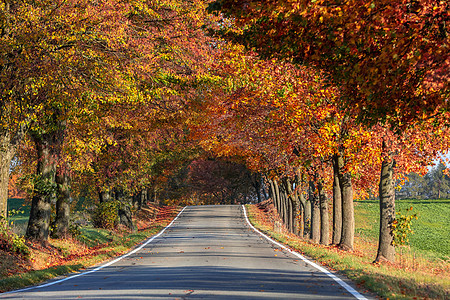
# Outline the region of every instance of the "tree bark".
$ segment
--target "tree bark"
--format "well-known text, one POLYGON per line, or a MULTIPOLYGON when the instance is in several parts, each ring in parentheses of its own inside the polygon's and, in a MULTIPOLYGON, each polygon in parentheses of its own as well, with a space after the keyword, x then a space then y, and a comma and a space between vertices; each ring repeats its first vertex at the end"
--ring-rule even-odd
POLYGON ((315 243, 319 243, 320 239, 320 235, 321 231, 320 226, 320 212, 319 201, 315 200, 317 201, 312 202, 312 206, 311 235, 311 240, 315 243))
POLYGON ((119 224, 123 225, 130 229, 134 231, 135 229, 135 227, 133 223, 132 216, 131 208, 129 205, 121 203, 123 204, 118 208, 119 224))
POLYGON ((144 189, 145 190, 140 190, 142 191, 138 194, 140 195, 138 202, 138 210, 141 210, 144 204, 145 202, 146 204, 146 198, 147 198, 146 194, 146 190, 144 189))
POLYGON ((145 191, 145 200, 144 205, 149 205, 150 201, 151 201, 150 196, 151 198, 151 190, 148 188, 146 188, 145 191))
POLYGON ((354 217, 353 194, 351 175, 350 172, 344 172, 344 160, 342 156, 338 156, 338 162, 339 180, 342 198, 342 227, 341 240, 338 246, 343 249, 348 251, 352 251, 354 246, 354 232, 355 228, 354 217))
MULTIPOLYGON (((7 130, 0 130, 0 216, 7 218, 8 187, 9 183, 9 175, 10 171, 11 163, 15 155, 17 146, 22 140, 28 129, 28 122, 23 122, 23 124, 18 126, 16 131, 12 134, 7 130)), ((4 117, 4 112, 0 113, 0 117, 4 117)))
POLYGON ((311 237, 310 235, 311 240, 315 243, 319 243, 320 239, 320 211, 319 202, 317 198, 314 182, 310 182, 310 198, 312 210, 311 208, 311 237))
POLYGON ((289 195, 286 195, 287 213, 287 219, 289 232, 292 233, 294 232, 294 211, 293 202, 290 197, 289 195))
POLYGON ((57 194, 56 207, 56 215, 54 225, 53 237, 60 238, 68 236, 69 231, 70 209, 70 198, 71 200, 70 191, 70 182, 69 169, 60 170, 56 173, 57 194))
POLYGON ((144 200, 144 191, 141 190, 141 191, 133 195, 132 200, 132 204, 134 209, 136 210, 140 210, 142 209, 142 205, 144 200))
POLYGON ((154 198, 153 198, 154 200, 154 204, 158 206, 159 206, 160 203, 159 202, 157 187, 156 186, 153 188, 154 192, 154 196, 153 194, 154 198))
POLYGON ((55 151, 55 135, 50 133, 45 134, 38 134, 32 135, 36 147, 38 160, 36 172, 36 176, 28 226, 26 232, 26 238, 40 242, 43 244, 48 242, 49 230, 51 210, 51 204, 55 197, 55 189, 56 185, 55 180, 56 164, 57 166, 55 151))
POLYGON ((281 216, 280 210, 281 212, 281 207, 280 190, 278 184, 276 180, 273 180, 275 196, 274 198, 275 202, 274 203, 278 213, 281 216))
POLYGON ((305 222, 306 216, 306 202, 307 202, 303 194, 300 192, 298 196, 300 203, 299 210, 300 208, 300 216, 299 223, 298 234, 300 237, 304 237, 305 232, 306 220, 305 222))
POLYGON ((111 191, 107 189, 102 189, 99 193, 99 201, 100 203, 107 202, 111 201, 112 199, 111 195, 111 191))
POLYGON ((275 205, 274 194, 274 188, 273 181, 269 179, 268 181, 269 185, 269 196, 272 200, 274 205, 275 205))
POLYGON ((297 191, 293 190, 291 195, 292 209, 292 233, 298 235, 299 227, 299 219, 298 217, 299 213, 300 208, 301 210, 301 205, 299 200, 298 197, 297 191))
POLYGON ((308 197, 310 198, 306 201, 305 202, 306 206, 305 204, 304 224, 304 237, 306 238, 310 238, 311 234, 311 228, 312 210, 312 206, 311 197, 308 197))
POLYGON ((265 181, 264 180, 262 175, 261 177, 261 185, 260 183, 261 187, 262 193, 264 197, 264 200, 268 200, 269 199, 269 195, 267 194, 265 181))
POLYGON ((289 231, 290 231, 290 227, 289 214, 290 214, 289 209, 289 201, 287 193, 285 186, 285 178, 282 178, 279 187, 281 196, 282 204, 282 217, 283 223, 288 230, 289 231))
POLYGON ((120 224, 134 231, 135 229, 132 218, 132 214, 131 207, 132 197, 121 189, 114 189, 115 199, 117 201, 120 203, 118 210, 119 224, 120 224))
POLYGON ((281 185, 280 188, 280 198, 281 214, 281 218, 285 226, 287 224, 286 219, 286 209, 287 211, 286 204, 285 194, 282 190, 281 185))
POLYGON ((0 136, 0 215, 7 219, 7 206, 8 194, 9 174, 11 162, 15 154, 15 146, 11 145, 10 141, 10 137, 8 133, 5 133, 0 136))
POLYGON ((262 202, 261 193, 261 177, 260 173, 256 173, 251 175, 250 176, 251 182, 253 187, 254 187, 256 195, 257 195, 257 203, 258 203, 262 202))
POLYGON ((324 245, 328 245, 330 244, 329 239, 329 211, 328 198, 323 188, 323 182, 319 179, 318 186, 318 190, 320 206, 320 244, 324 245))
POLYGON ((333 175, 334 179, 333 184, 333 227, 332 240, 332 244, 337 245, 341 242, 342 228, 342 201, 340 185, 339 179, 338 162, 338 157, 336 154, 333 158, 333 175))
MULTIPOLYGON (((393 235, 391 226, 393 221, 395 220, 395 192, 393 176, 393 172, 395 165, 395 161, 388 158, 385 158, 382 163, 379 188, 380 210, 380 219, 379 242, 377 254, 376 258, 374 262, 382 262, 384 261, 395 262, 395 248, 393 244, 393 235)), ((383 145, 385 148, 384 142, 383 145)))
MULTIPOLYGON (((287 176, 283 181, 284 186, 287 193, 288 198, 290 207, 290 225, 289 225, 291 233, 298 234, 298 230, 297 217, 299 206, 300 205, 297 192, 294 188, 294 186, 290 179, 287 176)), ((298 181, 297 178, 296 181, 298 181)))

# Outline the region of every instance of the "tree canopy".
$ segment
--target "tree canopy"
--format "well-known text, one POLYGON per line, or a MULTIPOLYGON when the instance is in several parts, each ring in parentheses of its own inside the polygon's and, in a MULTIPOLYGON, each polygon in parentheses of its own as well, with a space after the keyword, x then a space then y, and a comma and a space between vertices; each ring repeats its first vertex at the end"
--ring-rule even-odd
MULTIPOLYGON (((169 0, 157 1, 3 1, 0 7, 1 34, 0 45, 0 93, 1 97, 0 130, 0 210, 5 211, 9 167, 14 156, 20 161, 33 204, 27 237, 45 241, 48 236, 52 204, 56 203, 58 215, 68 215, 70 192, 85 193, 101 204, 114 198, 128 205, 137 197, 160 198, 174 202, 175 195, 190 204, 195 197, 187 197, 188 192, 199 196, 199 203, 236 203, 240 200, 258 199, 268 190, 282 218, 292 232, 328 245, 328 229, 333 228, 333 243, 347 250, 353 249, 353 200, 375 195, 380 197, 380 247, 377 260, 393 260, 392 225, 395 218, 395 184, 412 172, 425 174, 427 165, 449 149, 449 82, 448 3, 428 0, 362 1, 249 1, 219 0, 213 2, 169 0), (330 198, 332 198, 333 219, 329 225, 330 198), (167 190, 176 187, 171 195, 167 190)), ((68 228, 66 220, 57 226, 68 228)))

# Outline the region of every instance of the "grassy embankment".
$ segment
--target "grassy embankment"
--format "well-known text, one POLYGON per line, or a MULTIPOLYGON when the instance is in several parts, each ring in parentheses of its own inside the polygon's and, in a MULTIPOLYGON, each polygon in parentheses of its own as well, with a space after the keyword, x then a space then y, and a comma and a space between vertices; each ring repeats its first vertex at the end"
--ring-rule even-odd
POLYGON ((329 247, 314 245, 290 234, 274 232, 273 223, 275 219, 273 205, 254 205, 248 206, 250 220, 257 228, 285 244, 335 270, 353 280, 363 289, 368 289, 384 298, 395 299, 449 299, 450 277, 449 256, 450 250, 448 237, 450 230, 450 200, 412 201, 402 201, 397 202, 397 207, 404 210, 412 206, 414 212, 418 212, 418 220, 413 220, 413 229, 415 233, 410 236, 410 247, 398 247, 396 264, 372 264, 376 255, 378 234, 378 217, 379 207, 377 201, 360 201, 355 203, 356 236, 355 241, 355 251, 350 253, 342 251, 335 247, 329 247))
MULTIPOLYGON (((60 240, 54 239, 49 240, 50 245, 46 247, 30 244, 31 255, 25 258, 0 251, 0 292, 7 291, 37 284, 60 275, 78 271, 125 253, 131 248, 159 231, 170 223, 179 210, 173 207, 158 208, 154 207, 149 207, 138 214, 139 218, 137 223, 138 229, 134 234, 126 231, 112 231, 90 227, 81 227, 81 234, 75 238, 64 239, 60 240)), ((27 226, 29 207, 22 207, 23 201, 14 200, 9 202, 9 209, 22 209, 26 213, 9 218, 13 223, 14 231, 20 234, 24 233, 27 226)))

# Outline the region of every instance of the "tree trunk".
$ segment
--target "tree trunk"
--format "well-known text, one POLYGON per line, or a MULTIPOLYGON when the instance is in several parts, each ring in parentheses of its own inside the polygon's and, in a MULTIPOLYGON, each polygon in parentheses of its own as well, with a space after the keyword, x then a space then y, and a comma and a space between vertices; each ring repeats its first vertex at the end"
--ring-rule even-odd
POLYGON ((115 200, 119 202, 120 204, 118 210, 119 224, 120 224, 132 230, 135 230, 132 218, 132 212, 131 207, 132 197, 121 189, 114 189, 115 200))
POLYGON ((141 190, 141 192, 139 194, 138 205, 137 209, 140 210, 142 209, 142 207, 146 201, 146 190, 144 189, 145 190, 141 190))
POLYGON ((108 202, 112 200, 111 191, 108 189, 102 189, 99 193, 99 203, 108 202))
POLYGON ((157 188, 155 185, 154 190, 154 204, 158 206, 159 206, 159 199, 157 193, 157 188))
POLYGON ((300 192, 298 196, 300 203, 299 207, 300 211, 299 227, 298 231, 298 235, 301 237, 303 237, 305 233, 305 229, 306 221, 305 222, 306 214, 306 202, 307 202, 303 194, 300 192))
POLYGON ((258 203, 262 202, 261 193, 261 177, 260 173, 256 173, 251 175, 250 174, 251 178, 252 186, 254 187, 256 195, 257 195, 257 203, 258 203))
POLYGON ((54 237, 59 238, 66 237, 69 231, 70 207, 70 184, 69 169, 59 170, 56 175, 57 192, 56 213, 53 235, 54 237))
POLYGON ((5 133, 0 136, 0 216, 7 218, 7 206, 8 194, 9 174, 10 166, 15 153, 15 148, 10 142, 10 138, 8 133, 5 133))
POLYGON ((132 200, 132 204, 134 209, 137 210, 141 210, 142 208, 142 204, 144 200, 144 191, 141 191, 133 195, 132 200))
POLYGON ((310 238, 311 234, 311 228, 312 210, 312 205, 311 198, 310 198, 304 203, 306 203, 305 207, 304 222, 304 237, 306 238, 310 238))
POLYGON ((286 201, 284 192, 281 189, 281 185, 280 188, 280 198, 281 214, 281 218, 284 224, 285 226, 286 224, 286 201))
POLYGON ((319 201, 315 200, 317 201, 312 202, 312 209, 311 228, 311 238, 314 243, 319 243, 320 239, 321 228, 320 227, 320 212, 319 201))
POLYGON ((283 194, 284 194, 285 210, 285 215, 284 217, 286 226, 289 232, 292 230, 291 225, 292 208, 291 205, 289 197, 286 191, 284 191, 283 194))
POLYGON ((379 188, 380 210, 380 221, 379 242, 377 256, 374 262, 382 262, 384 261, 395 262, 395 248, 393 244, 393 235, 391 226, 393 221, 395 220, 395 192, 393 176, 393 172, 395 164, 395 161, 388 158, 382 161, 381 174, 379 188))
POLYGON ((145 197, 146 201, 145 199, 145 204, 148 205, 151 201, 151 189, 149 188, 144 189, 146 190, 145 197))
POLYGON ((135 229, 132 219, 132 215, 131 208, 129 205, 123 204, 119 207, 118 212, 119 220, 119 224, 123 225, 128 228, 134 231, 135 229))
POLYGON ((267 193, 266 189, 266 185, 264 181, 264 180, 262 175, 260 179, 262 180, 261 181, 260 183, 262 194, 263 192, 264 200, 268 200, 269 199, 269 195, 267 193))
POLYGON ((301 206, 299 200, 298 201, 298 196, 296 191, 293 191, 293 193, 291 197, 292 209, 292 233, 298 235, 298 217, 300 206, 301 206))
POLYGON ((342 226, 342 201, 340 185, 339 179, 338 162, 338 157, 336 154, 333 158, 333 175, 334 179, 333 184, 333 227, 332 240, 332 244, 337 245, 341 242, 342 226))
POLYGON ((293 183, 291 181, 287 176, 283 180, 284 188, 287 192, 287 196, 290 208, 289 217, 289 228, 291 233, 297 234, 298 232, 297 227, 298 229, 297 222, 297 217, 299 202, 297 193, 294 189, 293 183))
POLYGON ((317 198, 314 182, 310 182, 310 190, 311 212, 311 237, 310 235, 311 240, 315 243, 319 243, 320 239, 320 211, 319 202, 317 198))
POLYGON ((344 172, 344 160, 342 156, 338 156, 338 162, 339 180, 342 198, 342 227, 341 240, 339 246, 343 249, 348 251, 352 251, 354 246, 354 230, 355 226, 354 219, 353 192, 352 185, 351 176, 350 172, 344 172))
POLYGON ((55 134, 37 134, 32 136, 36 147, 38 160, 36 172, 36 177, 34 185, 34 194, 33 194, 29 220, 26 232, 26 237, 33 240, 43 243, 43 244, 47 242, 49 234, 49 229, 51 210, 51 204, 54 199, 56 183, 55 182, 56 163, 55 154, 55 134))
POLYGON ((278 184, 276 180, 273 180, 275 196, 274 198, 275 202, 274 203, 276 208, 279 215, 280 217, 281 215, 281 207, 280 190, 278 184))
POLYGON ((272 200, 274 205, 275 205, 274 196, 274 188, 273 181, 269 179, 268 181, 269 185, 269 196, 272 200))
POLYGON ((287 213, 287 221, 289 232, 292 233, 294 232, 294 223, 293 225, 294 215, 293 202, 290 198, 290 196, 286 195, 287 213))
POLYGON ((321 180, 319 180, 318 185, 318 190, 320 206, 320 227, 321 231, 320 236, 320 243, 323 245, 329 245, 329 211, 328 198, 323 188, 323 184, 321 180))

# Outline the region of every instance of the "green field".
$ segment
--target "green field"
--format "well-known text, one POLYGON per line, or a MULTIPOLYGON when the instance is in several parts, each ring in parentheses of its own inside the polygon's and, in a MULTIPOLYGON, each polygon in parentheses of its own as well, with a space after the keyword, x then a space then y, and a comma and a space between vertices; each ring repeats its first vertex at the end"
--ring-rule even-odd
MULTIPOLYGON (((411 234, 409 239, 411 248, 425 254, 433 254, 444 260, 450 258, 450 200, 396 200, 396 210, 400 209, 403 213, 408 208, 413 207, 412 213, 417 213, 418 219, 413 219, 412 224, 412 229, 415 234, 411 234)), ((369 239, 377 240, 379 227, 379 204, 378 200, 355 201, 355 211, 356 233, 369 239)))
POLYGON ((24 199, 8 199, 8 212, 11 212, 13 210, 18 211, 22 211, 23 213, 12 215, 8 220, 13 223, 14 231, 18 234, 22 235, 25 234, 26 227, 28 223, 29 214, 30 208, 30 206, 25 203, 24 199))

